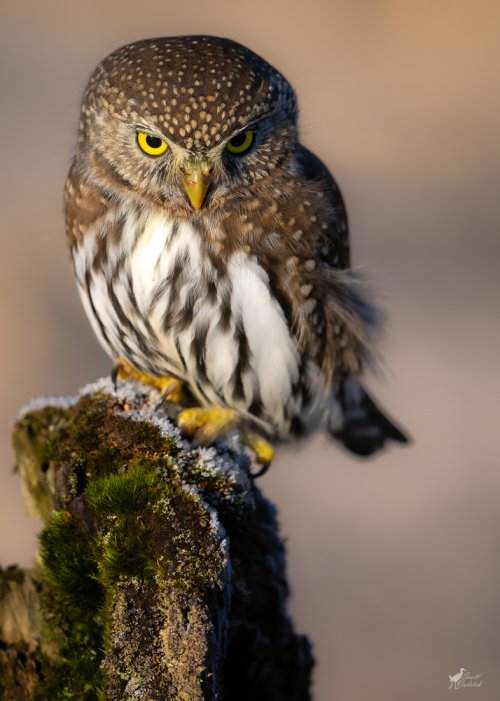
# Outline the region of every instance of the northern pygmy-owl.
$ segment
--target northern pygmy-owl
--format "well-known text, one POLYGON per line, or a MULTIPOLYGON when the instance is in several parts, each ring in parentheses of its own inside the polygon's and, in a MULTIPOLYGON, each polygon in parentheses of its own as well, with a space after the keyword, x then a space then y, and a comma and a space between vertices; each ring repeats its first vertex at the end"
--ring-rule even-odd
POLYGON ((67 228, 79 290, 88 316, 101 343, 112 359, 123 358, 134 368, 152 377, 172 376, 186 382, 201 406, 230 409, 242 425, 252 425, 269 436, 283 438, 323 425, 352 452, 367 456, 383 446, 387 438, 405 443, 405 436, 380 411, 358 382, 361 371, 371 361, 378 316, 356 274, 350 269, 346 212, 339 189, 326 167, 298 140, 296 96, 285 77, 255 53, 233 41, 205 36, 185 36, 141 41, 122 47, 102 61, 91 76, 83 101, 77 150, 65 188, 67 228))

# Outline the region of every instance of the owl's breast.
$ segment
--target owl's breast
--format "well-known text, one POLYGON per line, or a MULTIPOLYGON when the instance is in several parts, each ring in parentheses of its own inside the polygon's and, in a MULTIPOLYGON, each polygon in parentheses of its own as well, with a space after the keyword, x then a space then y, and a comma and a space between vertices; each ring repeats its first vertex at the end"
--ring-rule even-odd
POLYGON ((126 230, 114 246, 110 246, 103 276, 94 271, 87 278, 87 310, 94 319, 94 328, 105 327, 108 341, 103 343, 111 355, 123 356, 141 371, 160 376, 172 373, 187 381, 202 403, 226 405, 250 417, 259 419, 273 430, 286 435, 292 420, 300 411, 299 372, 300 360, 297 342, 280 305, 271 292, 267 273, 254 256, 238 251, 216 260, 207 253, 204 237, 209 235, 199 223, 168 219, 156 213, 127 226, 136 229, 134 235, 126 230))

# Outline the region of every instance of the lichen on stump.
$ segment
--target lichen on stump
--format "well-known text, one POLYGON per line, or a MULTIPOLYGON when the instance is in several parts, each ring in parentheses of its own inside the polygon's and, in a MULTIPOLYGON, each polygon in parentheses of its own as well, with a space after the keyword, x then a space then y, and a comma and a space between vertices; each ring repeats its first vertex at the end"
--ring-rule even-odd
POLYGON ((74 398, 37 400, 28 407, 13 428, 18 467, 29 512, 44 519, 36 565, 30 572, 12 568, 0 572, 0 700, 5 701, 125 701, 129 700, 224 701, 308 701, 312 661, 308 639, 294 633, 286 608, 285 550, 278 533, 275 510, 248 476, 249 461, 236 433, 211 448, 196 447, 182 437, 168 416, 176 407, 153 408, 159 399, 155 389, 133 382, 121 382, 117 390, 104 379, 74 398))

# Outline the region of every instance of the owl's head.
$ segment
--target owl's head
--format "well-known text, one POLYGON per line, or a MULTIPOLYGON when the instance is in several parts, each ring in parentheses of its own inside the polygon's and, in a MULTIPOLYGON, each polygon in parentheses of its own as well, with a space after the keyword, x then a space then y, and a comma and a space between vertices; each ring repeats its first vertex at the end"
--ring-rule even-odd
POLYGON ((286 167, 293 155, 297 141, 296 124, 297 111, 294 91, 281 73, 248 49, 233 41, 207 36, 187 36, 139 41, 120 48, 101 62, 92 75, 84 96, 77 159, 83 159, 101 185, 117 196, 122 192, 191 215, 200 208, 218 208, 222 198, 251 196, 252 184, 267 178, 280 168, 286 167))

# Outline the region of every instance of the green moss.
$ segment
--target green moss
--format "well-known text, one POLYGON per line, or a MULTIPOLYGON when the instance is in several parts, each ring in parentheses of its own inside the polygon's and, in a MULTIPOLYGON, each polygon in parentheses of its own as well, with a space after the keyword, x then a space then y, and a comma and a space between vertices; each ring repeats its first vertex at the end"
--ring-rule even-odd
POLYGON ((140 460, 130 463, 126 471, 96 480, 88 485, 86 492, 86 501, 93 511, 100 516, 136 516, 141 515, 157 493, 165 489, 165 482, 158 472, 148 466, 144 466, 140 460))
POLYGON ((48 698, 58 701, 77 698, 83 701, 98 701, 97 690, 102 687, 104 676, 100 663, 102 658, 103 632, 101 609, 104 599, 104 590, 98 579, 98 570, 93 543, 86 529, 67 511, 55 512, 40 535, 40 554, 45 567, 44 575, 49 585, 46 596, 45 607, 48 612, 47 619, 51 634, 59 648, 59 663, 45 679, 45 692, 48 698))
POLYGON ((153 580, 156 573, 155 559, 151 551, 150 541, 153 535, 153 527, 151 523, 151 511, 158 498, 170 490, 159 472, 144 465, 139 461, 135 461, 123 472, 98 479, 88 485, 86 492, 86 501, 91 510, 100 518, 102 525, 96 540, 100 581, 107 587, 112 586, 120 576, 136 577, 140 579, 153 580))
POLYGON ((136 460, 124 472, 95 480, 87 487, 86 500, 91 510, 101 519, 104 525, 97 537, 99 577, 105 587, 110 587, 123 575, 153 582, 158 573, 168 576, 169 585, 186 590, 205 586, 207 579, 207 568, 199 568, 200 549, 208 539, 209 525, 206 514, 197 497, 184 489, 178 481, 172 478, 167 482, 161 471, 136 460))
POLYGON ((46 576, 56 592, 59 600, 71 616, 78 617, 81 613, 90 610, 97 610, 102 602, 102 589, 96 579, 97 571, 94 552, 88 535, 69 513, 64 511, 55 513, 45 527, 40 535, 40 553, 46 569, 46 576))
POLYGON ((165 457, 177 455, 178 450, 174 441, 163 436, 157 426, 143 422, 133 422, 117 413, 117 400, 102 394, 82 396, 74 406, 63 410, 47 406, 39 411, 27 414, 17 425, 14 435, 14 442, 17 448, 29 442, 33 458, 43 474, 64 465, 70 466, 72 497, 76 496, 84 491, 88 482, 95 477, 117 472, 130 461, 139 457, 146 460, 160 460, 165 469, 171 468, 171 463, 165 457))
POLYGON ((120 577, 134 577, 142 581, 153 582, 156 571, 155 563, 148 557, 147 547, 149 534, 145 527, 130 528, 119 526, 109 533, 100 543, 101 557, 99 563, 100 579, 106 587, 112 587, 120 577))
POLYGON ((116 408, 111 400, 104 397, 98 401, 93 398, 83 397, 76 406, 76 410, 64 448, 64 453, 58 456, 61 461, 76 455, 80 457, 80 471, 83 476, 83 486, 95 477, 116 473, 131 461, 138 458, 150 461, 161 456, 166 468, 171 464, 164 457, 175 455, 178 449, 173 441, 162 436, 157 426, 139 422, 133 422, 116 414, 116 408))

